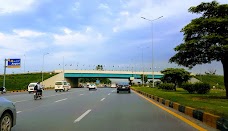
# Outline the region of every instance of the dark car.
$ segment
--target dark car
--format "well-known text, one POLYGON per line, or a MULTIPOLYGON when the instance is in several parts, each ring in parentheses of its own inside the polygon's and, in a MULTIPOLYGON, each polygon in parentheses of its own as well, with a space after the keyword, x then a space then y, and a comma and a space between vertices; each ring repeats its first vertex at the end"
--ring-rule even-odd
POLYGON ((117 85, 117 93, 119 93, 121 91, 128 91, 126 92, 131 93, 130 85, 117 85))

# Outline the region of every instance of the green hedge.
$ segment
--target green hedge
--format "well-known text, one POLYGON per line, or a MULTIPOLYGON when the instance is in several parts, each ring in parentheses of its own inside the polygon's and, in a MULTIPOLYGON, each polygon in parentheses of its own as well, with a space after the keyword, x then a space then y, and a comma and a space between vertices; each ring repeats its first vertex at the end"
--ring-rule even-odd
MULTIPOLYGON (((27 87, 29 83, 33 82, 37 82, 42 81, 42 73, 28 73, 26 74, 7 74, 6 77, 5 85, 8 91, 17 90, 27 90, 27 87)), ((45 80, 57 74, 53 73, 43 73, 43 79, 45 80)), ((0 84, 2 87, 3 83, 3 75, 0 75, 0 84)))
POLYGON ((158 89, 171 90, 175 90, 174 84, 170 83, 162 83, 164 84, 159 84, 158 87, 158 89))
POLYGON ((184 83, 186 84, 182 84, 182 88, 189 92, 189 93, 193 94, 194 93, 201 94, 205 94, 209 92, 210 90, 210 85, 206 83, 193 83, 195 84, 188 83, 184 83))

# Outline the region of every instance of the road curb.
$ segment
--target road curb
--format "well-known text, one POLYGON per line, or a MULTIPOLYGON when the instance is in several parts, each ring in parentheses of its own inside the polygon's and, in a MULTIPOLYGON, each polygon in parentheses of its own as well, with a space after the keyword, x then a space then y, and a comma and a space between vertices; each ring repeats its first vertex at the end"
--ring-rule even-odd
POLYGON ((158 102, 161 103, 166 106, 172 108, 189 116, 196 119, 201 121, 207 125, 208 125, 214 128, 224 131, 228 131, 228 119, 220 117, 221 116, 214 115, 210 113, 190 107, 182 105, 176 102, 173 102, 169 100, 165 100, 164 98, 160 98, 160 97, 149 94, 142 91, 141 91, 131 88, 133 90, 141 94, 158 102))

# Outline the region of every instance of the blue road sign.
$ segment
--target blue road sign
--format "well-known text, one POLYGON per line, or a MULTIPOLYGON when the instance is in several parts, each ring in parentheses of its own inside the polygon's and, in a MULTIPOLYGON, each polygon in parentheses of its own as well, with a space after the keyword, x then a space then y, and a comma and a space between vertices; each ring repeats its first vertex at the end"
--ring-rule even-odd
POLYGON ((20 68, 21 64, 21 59, 9 59, 7 60, 8 62, 7 68, 20 68))

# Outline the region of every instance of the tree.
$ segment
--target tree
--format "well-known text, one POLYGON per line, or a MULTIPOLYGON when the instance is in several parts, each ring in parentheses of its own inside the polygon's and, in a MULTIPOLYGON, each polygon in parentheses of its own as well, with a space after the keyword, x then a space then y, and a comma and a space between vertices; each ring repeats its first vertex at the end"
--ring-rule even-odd
POLYGON ((103 66, 101 65, 97 65, 96 68, 96 70, 103 70, 103 66))
POLYGON ((224 83, 226 90, 226 96, 228 99, 228 4, 220 4, 215 1, 213 1, 209 3, 202 3, 197 6, 189 8, 189 12, 198 14, 202 15, 198 18, 194 19, 181 30, 184 34, 183 43, 182 43, 173 49, 177 52, 173 57, 170 58, 170 62, 174 62, 178 64, 178 65, 182 65, 191 68, 198 64, 210 63, 213 61, 217 61, 221 62, 223 66, 224 76, 224 83))
POLYGON ((141 81, 143 81, 143 77, 144 75, 144 82, 143 83, 145 84, 148 80, 148 79, 147 75, 143 74, 145 75, 141 74, 140 77, 141 75, 141 81))
POLYGON ((179 86, 179 87, 181 86, 183 82, 187 82, 191 77, 189 72, 185 71, 185 69, 181 68, 168 68, 166 69, 161 71, 162 74, 164 74, 162 78, 161 79, 162 82, 167 83, 173 83, 174 85, 175 91, 176 89, 176 87, 179 86))

